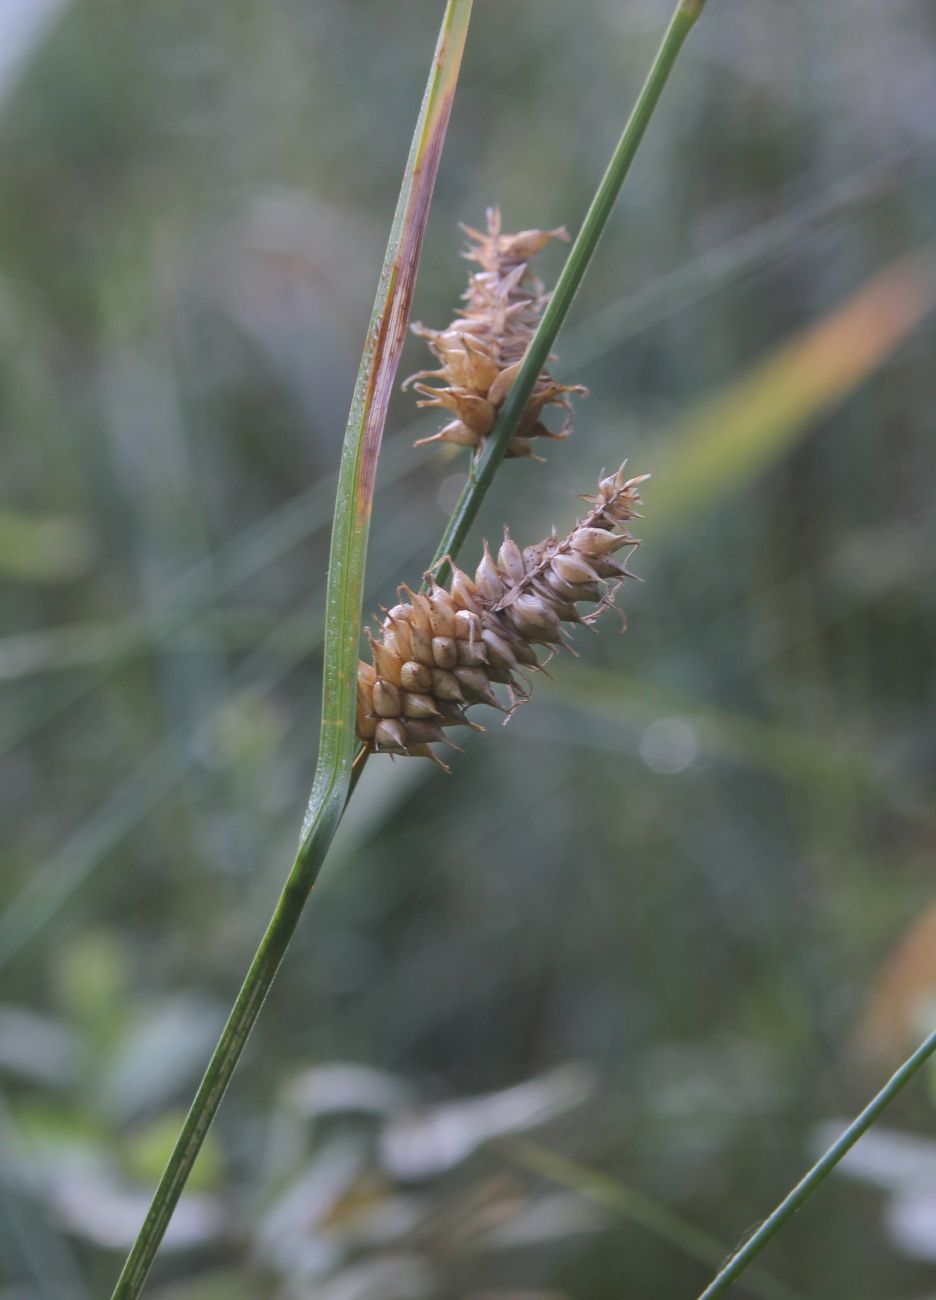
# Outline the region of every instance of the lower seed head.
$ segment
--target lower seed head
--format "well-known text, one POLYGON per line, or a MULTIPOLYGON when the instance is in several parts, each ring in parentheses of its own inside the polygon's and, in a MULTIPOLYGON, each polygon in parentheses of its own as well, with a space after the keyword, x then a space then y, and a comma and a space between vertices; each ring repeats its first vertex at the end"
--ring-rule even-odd
POLYGON ((492 690, 497 683, 508 687, 511 709, 531 693, 521 669, 534 671, 540 668, 535 645, 557 646, 562 638, 562 624, 583 621, 576 603, 602 603, 583 620, 591 623, 610 598, 601 596, 603 580, 615 588, 627 574, 610 555, 621 547, 636 544, 623 528, 640 503, 635 480, 626 481, 621 472, 602 480, 590 512, 563 541, 553 535, 522 552, 506 532, 495 561, 487 545, 473 579, 454 567, 451 592, 432 582, 429 594, 400 589, 407 597, 386 614, 379 639, 372 639, 373 663, 361 664, 358 679, 358 735, 368 746, 394 754, 433 756, 430 746, 444 738, 444 729, 464 725, 481 730, 465 714, 466 707, 479 702, 507 710, 492 690))

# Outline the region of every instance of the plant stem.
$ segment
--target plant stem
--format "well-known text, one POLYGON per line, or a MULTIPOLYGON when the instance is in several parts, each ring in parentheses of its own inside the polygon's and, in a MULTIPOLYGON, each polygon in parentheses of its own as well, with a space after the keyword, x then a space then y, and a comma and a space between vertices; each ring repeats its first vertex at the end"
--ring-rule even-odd
POLYGON ((704 0, 679 0, 631 113, 569 253, 553 293, 526 352, 522 366, 480 456, 473 461, 469 477, 440 542, 432 565, 438 581, 444 584, 450 571, 446 558, 455 558, 478 512, 481 503, 506 452, 537 379, 545 364, 607 223, 623 183, 682 45, 702 11, 704 0))
POLYGON ((296 926, 344 810, 352 780, 356 671, 367 541, 377 461, 387 408, 405 335, 414 281, 470 18, 472 0, 447 0, 435 53, 405 170, 344 437, 333 524, 326 603, 322 718, 317 765, 297 856, 173 1149, 145 1219, 114 1289, 112 1300, 137 1300, 180 1196, 296 926))
MULTIPOLYGON (((503 1144, 507 1154, 519 1164, 544 1178, 575 1191, 581 1196, 630 1220, 662 1241, 709 1266, 716 1265, 725 1258, 725 1245, 665 1205, 618 1180, 527 1139, 512 1138, 503 1144)), ((797 1293, 766 1273, 755 1269, 749 1276, 750 1292, 766 1300, 798 1300, 797 1293)))
POLYGON ((886 1084, 779 1205, 721 1270, 709 1286, 699 1295, 698 1300, 710 1300, 725 1293, 774 1236, 779 1232, 867 1130, 872 1126, 907 1083, 936 1052, 936 1031, 935 1029, 892 1076, 886 1084))
POLYGON ((123 1269, 113 1294, 113 1300, 131 1300, 139 1295, 152 1262, 228 1083, 300 917, 307 894, 297 860, 252 962, 164 1171, 144 1224, 123 1269))

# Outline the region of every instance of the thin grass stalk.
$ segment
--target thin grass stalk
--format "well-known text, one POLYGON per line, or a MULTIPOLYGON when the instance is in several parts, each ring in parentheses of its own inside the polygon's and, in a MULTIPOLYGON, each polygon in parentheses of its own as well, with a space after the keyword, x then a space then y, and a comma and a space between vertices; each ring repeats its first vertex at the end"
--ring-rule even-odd
POLYGON ((682 46, 703 9, 704 0, 679 0, 625 127, 570 250, 547 307, 528 348, 522 366, 480 456, 473 459, 467 481, 432 561, 438 582, 443 586, 449 577, 448 557, 455 560, 512 438, 606 226, 623 183, 682 46))
MULTIPOLYGON (((556 1184, 573 1190, 583 1197, 627 1219, 685 1255, 708 1266, 717 1266, 725 1257, 725 1244, 662 1203, 604 1173, 569 1158, 528 1139, 512 1138, 501 1143, 506 1155, 520 1166, 556 1184)), ((799 1293, 760 1269, 753 1269, 748 1278, 749 1291, 760 1300, 799 1300, 799 1293)))
POLYGON ((378 455, 387 408, 404 339, 415 276, 471 14, 472 0, 448 0, 406 167, 345 432, 334 514, 326 604, 323 700, 319 755, 297 856, 174 1147, 146 1217, 114 1289, 112 1300, 136 1300, 209 1128, 296 927, 346 803, 352 772, 357 656, 367 541, 378 455))
POLYGON ((699 1295, 698 1300, 711 1300, 725 1293, 816 1190, 843 1158, 880 1117, 888 1106, 930 1058, 936 1054, 936 1028, 891 1077, 885 1085, 746 1242, 729 1260, 705 1290, 699 1295))

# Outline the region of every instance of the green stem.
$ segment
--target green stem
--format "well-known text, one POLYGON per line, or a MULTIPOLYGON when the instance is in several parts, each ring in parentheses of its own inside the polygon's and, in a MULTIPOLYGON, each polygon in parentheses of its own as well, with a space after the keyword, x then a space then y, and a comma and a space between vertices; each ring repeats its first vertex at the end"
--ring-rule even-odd
POLYGON ((115 1287, 111 1300, 137 1300, 193 1165, 300 918, 346 804, 353 777, 355 688, 365 560, 377 460, 388 403, 405 335, 414 280, 471 13, 472 0, 447 0, 434 58, 408 158, 351 405, 341 458, 332 533, 326 603, 322 715, 318 759, 298 853, 156 1190, 148 1212, 115 1287))
POLYGON ((549 303, 526 352, 522 366, 480 456, 472 464, 469 476, 432 562, 438 582, 445 583, 450 569, 445 557, 455 558, 469 531, 521 417, 606 226, 623 183, 683 43, 701 13, 705 0, 679 0, 633 109, 569 253, 549 303))
POLYGON ((113 1300, 132 1300, 139 1295, 151 1265, 210 1125, 283 956, 299 921, 308 894, 296 862, 249 969, 162 1176, 146 1218, 113 1292, 113 1300))
MULTIPOLYGON (((529 1140, 513 1138, 504 1143, 507 1153, 521 1165, 549 1180, 574 1190, 587 1199, 629 1219, 664 1242, 707 1265, 717 1266, 725 1257, 724 1245, 681 1215, 637 1190, 593 1169, 529 1140)), ((750 1292, 766 1300, 797 1300, 797 1294, 775 1278, 755 1269, 749 1277, 750 1292)))
POLYGON ((710 1300, 725 1293, 775 1235, 779 1232, 863 1135, 878 1119, 890 1103, 920 1069, 936 1052, 936 1031, 935 1029, 893 1075, 886 1084, 844 1132, 720 1271, 713 1281, 699 1296, 697 1300, 710 1300))

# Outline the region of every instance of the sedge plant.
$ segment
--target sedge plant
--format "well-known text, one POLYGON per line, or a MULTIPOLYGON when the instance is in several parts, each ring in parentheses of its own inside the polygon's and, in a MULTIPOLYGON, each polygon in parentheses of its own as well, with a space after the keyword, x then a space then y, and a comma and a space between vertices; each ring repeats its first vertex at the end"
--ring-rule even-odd
MULTIPOLYGON (((419 256, 471 14, 472 0, 447 0, 435 53, 404 176, 346 428, 334 510, 325 617, 322 714, 318 758, 296 858, 218 1042, 114 1290, 112 1300, 137 1300, 181 1193, 306 904, 370 746, 366 736, 355 757, 360 717, 357 707, 358 659, 365 561, 377 463, 387 407, 401 351, 419 256)), ((431 565, 437 587, 443 584, 499 466, 519 431, 556 337, 590 261, 662 91, 685 40, 701 12, 704 0, 678 0, 646 79, 564 265, 559 280, 519 361, 513 362, 509 383, 472 460, 467 482, 431 565)), ((632 512, 634 485, 614 475, 600 484, 592 516, 562 544, 547 540, 540 555, 551 571, 561 545, 571 562, 585 555, 583 531, 613 536, 632 512)), ((529 582, 518 582, 514 602, 523 608, 529 582)), ((483 611, 488 621, 500 619, 499 598, 483 611)), ((525 639, 514 618, 514 633, 525 639)))

